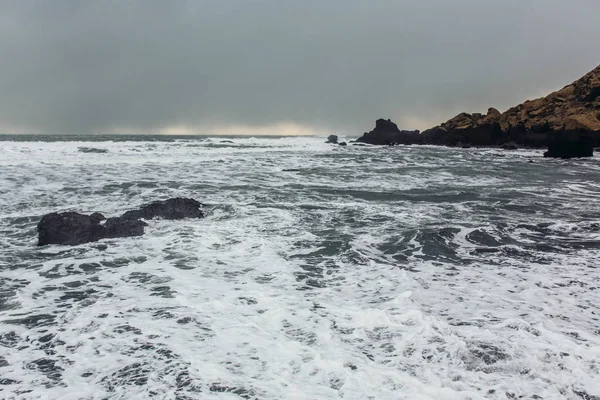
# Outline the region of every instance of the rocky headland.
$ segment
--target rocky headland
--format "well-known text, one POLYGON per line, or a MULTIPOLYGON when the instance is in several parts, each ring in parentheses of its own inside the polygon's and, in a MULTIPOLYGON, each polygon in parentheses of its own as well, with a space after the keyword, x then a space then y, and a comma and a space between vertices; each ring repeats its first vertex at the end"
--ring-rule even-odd
POLYGON ((380 119, 376 121, 375 129, 364 134, 357 142, 379 145, 426 144, 464 147, 475 146, 491 146, 512 149, 517 147, 548 148, 544 156, 565 158, 592 156, 594 147, 600 146, 600 65, 580 79, 545 97, 533 100, 529 100, 502 113, 494 108, 489 108, 486 114, 478 113, 462 113, 436 127, 421 132, 401 130, 390 120, 380 119))

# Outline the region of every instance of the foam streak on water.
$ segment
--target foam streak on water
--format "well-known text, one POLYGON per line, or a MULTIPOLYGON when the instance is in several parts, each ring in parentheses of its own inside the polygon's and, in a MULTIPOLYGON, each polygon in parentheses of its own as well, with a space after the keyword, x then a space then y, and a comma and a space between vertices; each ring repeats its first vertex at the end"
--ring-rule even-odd
POLYGON ((542 159, 537 152, 413 147, 381 148, 325 145, 322 138, 233 138, 231 144, 215 137, 172 140, 0 141, 0 397, 26 399, 407 399, 600 399, 600 164, 597 159, 564 161, 542 159), (176 196, 193 197, 208 205, 206 220, 150 221, 144 237, 106 240, 74 247, 52 246, 37 248, 35 226, 43 214, 57 210, 100 211, 111 216, 144 203, 176 196))

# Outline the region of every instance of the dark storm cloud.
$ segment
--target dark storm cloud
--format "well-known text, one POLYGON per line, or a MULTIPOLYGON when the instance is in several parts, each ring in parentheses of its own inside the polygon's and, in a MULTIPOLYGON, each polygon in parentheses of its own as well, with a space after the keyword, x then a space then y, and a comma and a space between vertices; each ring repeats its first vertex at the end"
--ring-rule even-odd
POLYGON ((211 126, 259 126, 286 123, 358 134, 371 127, 375 118, 382 116, 396 118, 405 128, 437 122, 460 111, 484 111, 489 106, 503 108, 571 82, 600 63, 599 0, 509 0, 343 1, 230 0, 226 1, 3 1, 0 6, 0 129, 55 133, 89 133, 122 129, 141 131, 180 126, 201 130, 211 126))

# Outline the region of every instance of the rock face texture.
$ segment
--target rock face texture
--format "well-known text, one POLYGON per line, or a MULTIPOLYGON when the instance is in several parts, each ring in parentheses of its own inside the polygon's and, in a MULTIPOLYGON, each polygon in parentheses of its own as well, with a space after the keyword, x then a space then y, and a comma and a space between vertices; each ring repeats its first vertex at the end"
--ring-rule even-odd
POLYGON ((106 238, 111 238, 140 236, 144 234, 144 227, 148 225, 140 219, 151 219, 157 217, 165 219, 202 218, 204 214, 201 203, 193 199, 185 198, 174 198, 168 200, 155 202, 144 206, 137 210, 129 211, 118 217, 106 219, 102 214, 96 212, 90 215, 81 214, 76 212, 51 213, 44 215, 37 226, 38 234, 38 247, 49 244, 76 245, 96 241, 106 238))
POLYGON ((526 102, 510 109, 501 115, 499 121, 502 131, 510 131, 515 129, 536 132, 583 130, 588 131, 600 131, 600 65, 580 79, 558 91, 552 93, 545 97, 526 102))
POLYGON ((542 98, 527 101, 502 113, 491 107, 486 114, 475 114, 462 113, 436 127, 426 130, 419 135, 405 131, 400 131, 394 123, 388 120, 377 120, 375 129, 356 141, 374 144, 430 144, 454 146, 472 145, 477 146, 500 146, 508 149, 516 146, 539 147, 553 146, 549 154, 563 154, 559 157, 568 157, 569 149, 580 148, 571 156, 580 157, 574 154, 589 154, 589 147, 600 147, 600 65, 580 79, 565 87, 542 98), (556 151, 562 144, 566 146, 564 152, 556 151), (575 141, 579 141, 579 145, 575 146, 575 141))

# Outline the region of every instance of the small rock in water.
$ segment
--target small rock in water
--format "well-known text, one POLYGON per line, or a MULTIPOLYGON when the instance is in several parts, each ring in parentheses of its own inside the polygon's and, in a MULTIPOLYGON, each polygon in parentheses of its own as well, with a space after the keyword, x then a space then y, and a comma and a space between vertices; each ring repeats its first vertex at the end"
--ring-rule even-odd
POLYGON ((329 136, 328 136, 326 144, 327 143, 337 144, 338 142, 338 136, 336 135, 331 135, 329 136))
POLYGON ((202 208, 203 204, 196 200, 189 198, 174 198, 163 201, 157 201, 141 207, 137 210, 126 211, 121 217, 125 219, 152 219, 158 217, 165 219, 172 220, 188 218, 200 218, 204 217, 204 213, 201 208, 202 208))
POLYGON ((400 130, 396 124, 389 119, 380 118, 376 122, 375 128, 369 132, 365 132, 362 137, 359 138, 355 141, 375 145, 387 145, 408 144, 419 143, 420 141, 419 130, 412 131, 400 130))
POLYGON ((38 234, 38 246, 50 244, 75 245, 97 241, 104 238, 139 236, 144 233, 144 227, 146 224, 142 221, 136 221, 124 220, 120 218, 109 218, 104 225, 100 224, 99 213, 95 213, 91 215, 86 215, 75 212, 64 212, 62 213, 51 213, 44 216, 37 226, 38 234))
POLYGON ((87 147, 79 147, 78 150, 79 152, 88 153, 106 153, 109 151, 106 149, 97 148, 87 147))
POLYGON ((517 144, 513 141, 514 142, 508 142, 501 145, 500 147, 505 150, 517 150, 518 148, 517 144))
POLYGON ((76 212, 51 213, 43 216, 37 226, 38 234, 38 246, 50 244, 75 245, 96 241, 106 238, 112 238, 140 236, 144 234, 144 228, 147 224, 140 219, 151 219, 157 217, 171 220, 189 218, 201 218, 205 216, 201 208, 203 204, 191 198, 173 198, 168 200, 154 202, 144 206, 137 210, 128 211, 121 216, 107 219, 100 213, 96 212, 90 215, 81 214, 76 212))

